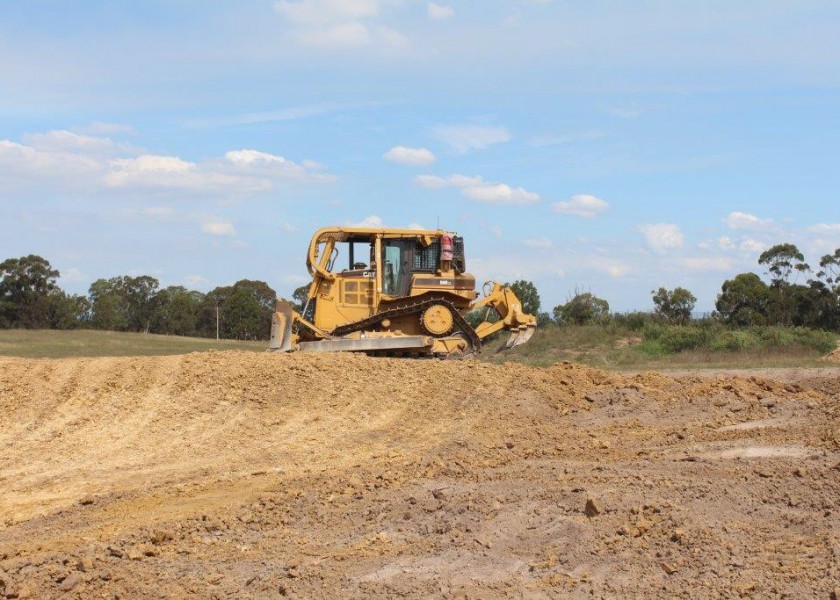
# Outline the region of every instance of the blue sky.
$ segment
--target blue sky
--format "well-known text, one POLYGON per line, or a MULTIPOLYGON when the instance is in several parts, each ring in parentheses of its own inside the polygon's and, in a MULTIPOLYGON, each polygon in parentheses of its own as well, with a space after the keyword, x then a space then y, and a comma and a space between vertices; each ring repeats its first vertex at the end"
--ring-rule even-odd
POLYGON ((153 274, 164 285, 183 285, 204 291, 245 278, 265 280, 283 296, 306 280, 304 252, 312 231, 327 224, 444 227, 467 237, 468 267, 480 280, 532 279, 548 311, 580 289, 604 296, 615 310, 650 309, 653 288, 684 286, 696 293, 699 310, 711 310, 723 279, 758 268, 755 258, 774 242, 796 242, 812 264, 840 245, 840 220, 836 191, 840 186, 840 3, 823 1, 544 1, 283 0, 248 2, 8 2, 0 4, 0 258, 40 253, 61 271, 63 288, 83 294, 94 279, 125 274, 153 274))

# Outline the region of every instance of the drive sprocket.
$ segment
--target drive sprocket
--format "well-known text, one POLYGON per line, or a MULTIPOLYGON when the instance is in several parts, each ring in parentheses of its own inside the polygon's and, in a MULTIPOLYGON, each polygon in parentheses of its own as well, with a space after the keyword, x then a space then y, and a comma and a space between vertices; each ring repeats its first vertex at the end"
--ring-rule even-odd
POLYGON ((422 313, 421 318, 421 322, 425 330, 430 334, 434 336, 441 336, 446 334, 453 328, 454 320, 451 310, 447 306, 440 304, 433 304, 425 309, 422 313))

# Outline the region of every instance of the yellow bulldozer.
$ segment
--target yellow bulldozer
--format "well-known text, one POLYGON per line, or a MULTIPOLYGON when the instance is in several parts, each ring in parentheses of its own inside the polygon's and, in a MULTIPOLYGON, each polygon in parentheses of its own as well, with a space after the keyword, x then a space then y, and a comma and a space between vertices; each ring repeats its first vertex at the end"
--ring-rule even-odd
POLYGON ((528 342, 536 329, 536 317, 523 312, 521 303, 511 288, 492 282, 485 283, 483 297, 475 290, 475 278, 466 271, 463 238, 443 230, 385 229, 347 227, 326 227, 317 231, 312 238, 308 250, 306 264, 312 279, 305 303, 299 313, 286 300, 279 300, 272 321, 269 351, 357 351, 377 355, 463 357, 480 351, 482 340, 503 329, 510 332, 505 349, 528 342), (473 328, 465 317, 468 312, 487 307, 484 321, 473 328), (487 321, 490 309, 496 313, 498 320, 487 321))

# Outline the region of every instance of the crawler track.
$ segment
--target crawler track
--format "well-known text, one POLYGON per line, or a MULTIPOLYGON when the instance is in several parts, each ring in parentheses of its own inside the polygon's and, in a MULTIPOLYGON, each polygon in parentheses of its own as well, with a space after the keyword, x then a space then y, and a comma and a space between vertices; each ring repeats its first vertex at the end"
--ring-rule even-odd
MULTIPOLYGON (((409 315, 417 315, 418 322, 423 311, 429 307, 436 304, 446 306, 452 313, 456 330, 464 334, 471 345, 468 354, 479 353, 481 346, 481 341, 474 329, 469 324, 456 308, 453 303, 444 296, 426 296, 418 300, 407 299, 394 306, 369 317, 334 329, 332 335, 342 336, 359 331, 369 331, 375 329, 384 319, 392 319, 409 315)), ((443 336, 439 337, 451 337, 452 331, 443 336)), ((398 355, 398 352, 391 352, 390 355, 398 355)))

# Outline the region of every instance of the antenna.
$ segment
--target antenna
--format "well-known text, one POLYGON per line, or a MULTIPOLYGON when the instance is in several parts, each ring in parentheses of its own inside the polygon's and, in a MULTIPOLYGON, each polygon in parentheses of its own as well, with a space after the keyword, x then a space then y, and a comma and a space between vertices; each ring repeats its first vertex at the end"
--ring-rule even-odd
POLYGON ((440 225, 439 220, 440 222, 439 216, 437 216, 436 219, 436 229, 440 229, 440 225))

